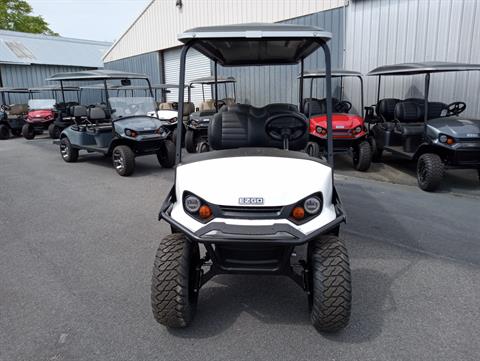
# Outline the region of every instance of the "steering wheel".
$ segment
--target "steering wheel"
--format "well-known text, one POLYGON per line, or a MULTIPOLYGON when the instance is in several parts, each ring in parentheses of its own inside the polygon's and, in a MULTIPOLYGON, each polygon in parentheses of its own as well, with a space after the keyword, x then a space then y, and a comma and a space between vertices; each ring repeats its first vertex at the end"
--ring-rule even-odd
POLYGON ((336 104, 334 108, 335 112, 342 113, 348 113, 352 107, 352 103, 344 100, 345 101, 340 101, 340 102, 336 104))
POLYGON ((10 106, 6 105, 7 104, 2 104, 0 107, 0 109, 4 112, 8 111, 9 109, 10 111, 10 106))
POLYGON ((216 104, 217 105, 217 109, 219 109, 226 104, 223 100, 218 100, 216 104))
POLYGON ((453 102, 448 105, 446 109, 447 109, 446 117, 447 116, 458 115, 462 113, 466 108, 466 103, 457 101, 458 102, 453 102))
POLYGON ((174 110, 178 110, 178 102, 172 102, 172 107, 174 110))
POLYGON ((284 142, 284 148, 288 149, 288 142, 297 140, 304 136, 308 129, 308 122, 305 116, 299 113, 291 112, 289 113, 280 113, 269 117, 265 123, 265 130, 268 136, 273 139, 284 142))

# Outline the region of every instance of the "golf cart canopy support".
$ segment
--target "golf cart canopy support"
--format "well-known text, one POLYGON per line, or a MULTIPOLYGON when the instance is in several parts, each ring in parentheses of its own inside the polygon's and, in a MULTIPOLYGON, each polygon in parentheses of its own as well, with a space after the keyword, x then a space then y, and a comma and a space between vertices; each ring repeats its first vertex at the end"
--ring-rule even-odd
MULTIPOLYGON (((349 77, 358 78, 360 82, 361 92, 361 114, 364 118, 364 97, 363 76, 361 72, 351 70, 341 69, 333 69, 331 72, 331 78, 341 78, 341 96, 340 100, 342 100, 343 90, 343 78, 349 77)), ((325 78, 326 74, 325 69, 316 69, 318 70, 305 71, 303 75, 303 79, 311 79, 310 88, 310 99, 313 95, 313 79, 321 78, 325 78)), ((301 78, 300 74, 297 78, 301 78)), ((311 118, 311 114, 309 114, 309 118, 311 118)))
MULTIPOLYGON (((180 76, 179 83, 182 88, 185 83, 186 56, 189 49, 193 48, 214 61, 215 101, 218 102, 218 81, 217 70, 218 64, 226 67, 231 66, 259 66, 263 65, 300 64, 301 73, 299 99, 303 98, 303 63, 305 58, 321 47, 324 49, 326 69, 327 126, 328 146, 328 161, 333 167, 332 113, 331 90, 331 64, 330 51, 326 41, 331 40, 331 34, 318 27, 288 24, 275 24, 254 23, 247 24, 201 27, 188 30, 178 36, 179 41, 185 44, 182 50, 180 61, 180 76)), ((183 92, 179 92, 178 120, 182 118, 184 98, 183 92)), ((181 163, 181 142, 177 142, 176 163, 181 163)), ((181 122, 178 122, 177 135, 180 140, 182 131, 181 122)))
POLYGON ((425 131, 426 129, 426 123, 428 119, 428 99, 430 83, 430 74, 433 73, 456 72, 467 71, 480 71, 480 64, 459 63, 451 62, 444 62, 428 61, 430 62, 407 63, 403 63, 391 65, 386 65, 378 67, 370 71, 367 75, 370 76, 378 76, 377 105, 380 99, 381 76, 387 76, 416 75, 425 74, 424 97, 424 114, 425 131))

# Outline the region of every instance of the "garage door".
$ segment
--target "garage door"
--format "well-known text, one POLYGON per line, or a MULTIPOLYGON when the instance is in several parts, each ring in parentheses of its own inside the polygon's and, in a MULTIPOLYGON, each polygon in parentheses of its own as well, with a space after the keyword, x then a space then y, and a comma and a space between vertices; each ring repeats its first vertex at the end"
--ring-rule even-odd
MULTIPOLYGON (((187 55, 186 76, 186 83, 194 79, 211 75, 211 64, 209 59, 194 49, 190 49, 187 55)), ((165 76, 165 83, 170 84, 178 84, 179 78, 179 69, 181 48, 177 49, 167 50, 164 54, 165 76)), ((195 86, 197 87, 192 89, 192 100, 197 107, 202 101, 202 91, 200 86, 195 86)), ((167 101, 178 101, 178 92, 172 89, 170 93, 167 94, 167 101)), ((205 88, 205 99, 211 99, 211 91, 209 86, 205 88)), ((188 95, 185 91, 185 97, 188 95)))

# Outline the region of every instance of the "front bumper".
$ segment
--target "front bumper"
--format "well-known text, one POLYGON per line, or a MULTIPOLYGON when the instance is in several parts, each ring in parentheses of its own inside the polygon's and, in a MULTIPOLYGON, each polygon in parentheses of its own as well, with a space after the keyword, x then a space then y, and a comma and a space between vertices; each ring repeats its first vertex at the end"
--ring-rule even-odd
POLYGON ((342 205, 336 191, 334 191, 333 199, 337 218, 318 229, 308 234, 303 233, 289 224, 281 223, 266 226, 262 225, 249 226, 247 225, 237 225, 227 224, 223 222, 210 222, 203 227, 194 232, 190 230, 172 218, 170 213, 175 200, 175 190, 173 186, 161 207, 159 215, 159 220, 163 219, 173 227, 186 235, 191 241, 208 244, 212 243, 219 244, 246 244, 250 243, 259 244, 300 245, 308 242, 323 234, 329 233, 338 228, 340 224, 346 222, 346 216, 343 210, 342 205))

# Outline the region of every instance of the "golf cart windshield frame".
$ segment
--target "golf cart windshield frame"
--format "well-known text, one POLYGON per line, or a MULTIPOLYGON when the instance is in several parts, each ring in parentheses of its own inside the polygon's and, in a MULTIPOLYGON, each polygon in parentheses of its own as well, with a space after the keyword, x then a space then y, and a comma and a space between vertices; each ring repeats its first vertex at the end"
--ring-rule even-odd
MULTIPOLYGON (((337 69, 331 70, 331 78, 340 78, 341 84, 340 89, 341 87, 340 102, 343 98, 343 78, 355 78, 359 79, 360 83, 361 105, 361 113, 362 119, 364 116, 364 95, 363 76, 360 72, 349 70, 337 69)), ((325 72, 325 68, 320 70, 307 71, 303 74, 304 79, 310 79, 310 100, 313 96, 313 84, 315 79, 324 79, 326 75, 325 72)), ((309 108, 309 120, 311 117, 311 108, 309 108)), ((300 76, 296 77, 300 79, 300 76)), ((303 98, 302 101, 303 104, 303 98)))
MULTIPOLYGON (((178 36, 179 40, 184 43, 180 58, 180 69, 179 84, 181 88, 185 85, 186 57, 189 49, 193 48, 214 61, 214 76, 215 82, 214 87, 215 103, 218 103, 218 64, 225 66, 251 66, 300 64, 300 87, 299 91, 300 107, 303 97, 304 59, 321 47, 324 52, 325 60, 327 111, 327 144, 328 162, 332 168, 332 178, 333 176, 333 139, 332 116, 331 81, 331 61, 330 50, 326 42, 332 37, 330 33, 316 27, 285 24, 243 24, 238 25, 216 26, 192 29, 178 36), (298 44, 294 52, 282 56, 284 52, 280 51, 272 52, 261 51, 260 45, 267 47, 269 42, 275 44, 281 42, 298 44), (250 53, 227 52, 228 49, 237 49, 232 44, 250 47, 250 53)), ((182 119, 184 104, 184 93, 179 91, 178 112, 178 119, 182 119)), ((176 164, 181 163, 181 142, 176 143, 176 164)), ((182 122, 177 123, 177 137, 181 140, 182 130, 182 122)))
POLYGON ((430 83, 430 77, 432 73, 458 72, 465 71, 480 71, 480 64, 455 63, 453 62, 421 62, 417 63, 405 63, 381 66, 370 71, 367 75, 370 76, 378 76, 377 97, 377 105, 380 99, 381 83, 381 76, 388 76, 425 75, 424 86, 424 127, 426 132, 428 117, 428 102, 430 83))
POLYGON ((27 88, 19 88, 5 87, 1 87, 0 90, 2 104, 7 105, 11 105, 10 93, 11 94, 28 94, 28 99, 32 99, 33 98, 32 94, 37 91, 33 91, 27 88), (5 97, 5 94, 7 94, 7 97, 5 97), (7 99, 8 97, 8 101, 7 103, 7 99))
MULTIPOLYGON (((102 82, 106 98, 107 109, 111 112, 112 110, 109 100, 109 88, 111 89, 107 82, 110 80, 144 80, 147 82, 149 91, 152 98, 154 98, 154 95, 150 81, 145 74, 132 73, 103 69, 101 70, 94 70, 65 73, 60 73, 56 74, 51 77, 46 79, 48 81, 59 81, 63 99, 65 103, 64 84, 65 81, 91 81, 98 80, 102 82)), ((159 108, 155 105, 156 110, 159 108)))
MULTIPOLYGON (((201 85, 202 91, 202 98, 205 103, 205 98, 204 85, 210 85, 213 94, 213 87, 215 84, 215 77, 209 76, 211 77, 207 77, 199 78, 192 80, 189 84, 190 87, 193 87, 193 85, 201 85)), ((227 84, 233 84, 233 99, 236 100, 236 80, 234 77, 230 77, 224 78, 220 77, 216 79, 218 84, 224 84, 224 88, 225 96, 228 97, 227 84)), ((215 107, 217 108, 217 103, 215 103, 215 107)))

